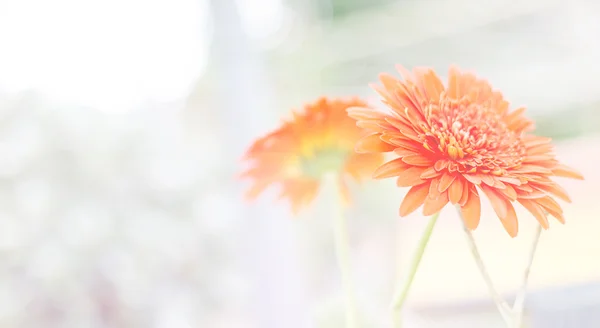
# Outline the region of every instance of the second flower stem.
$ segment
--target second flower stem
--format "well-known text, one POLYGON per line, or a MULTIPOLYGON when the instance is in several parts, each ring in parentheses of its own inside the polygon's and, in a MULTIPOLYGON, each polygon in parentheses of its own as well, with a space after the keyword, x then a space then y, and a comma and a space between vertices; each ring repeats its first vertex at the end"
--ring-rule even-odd
POLYGON ((349 242, 343 204, 341 191, 339 188, 338 176, 333 174, 328 177, 328 183, 330 188, 333 192, 333 196, 335 197, 333 217, 333 230, 335 247, 335 251, 341 276, 342 285, 345 295, 345 328, 358 328, 357 310, 355 292, 350 261, 349 248, 349 242))
POLYGON ((398 288, 394 296, 392 303, 392 307, 395 325, 396 327, 400 326, 401 311, 406 300, 415 277, 427 245, 429 241, 435 225, 440 214, 440 211, 431 217, 425 229, 413 256, 407 277, 402 284, 398 284, 398 288))
POLYGON ((523 279, 521 287, 515 299, 512 310, 513 320, 513 328, 521 328, 523 319, 523 313, 527 291, 528 282, 531 269, 539 241, 541 235, 542 229, 541 225, 537 225, 534 237, 530 251, 526 268, 523 275, 523 279))
POLYGON ((490 294, 500 313, 507 324, 508 324, 512 321, 511 317, 511 309, 507 303, 500 295, 496 290, 492 280, 484 264, 480 253, 476 244, 473 236, 471 232, 468 228, 464 227, 464 229, 471 252, 480 272, 481 275, 484 280, 490 294))
POLYGON ((460 209, 458 209, 458 213, 463 223, 463 227, 467 240, 470 250, 478 268, 482 277, 484 280, 489 292, 501 315, 506 323, 510 325, 512 321, 512 311, 508 304, 504 300, 496 290, 494 286, 493 282, 486 268, 478 248, 475 242, 473 235, 464 223, 460 209))

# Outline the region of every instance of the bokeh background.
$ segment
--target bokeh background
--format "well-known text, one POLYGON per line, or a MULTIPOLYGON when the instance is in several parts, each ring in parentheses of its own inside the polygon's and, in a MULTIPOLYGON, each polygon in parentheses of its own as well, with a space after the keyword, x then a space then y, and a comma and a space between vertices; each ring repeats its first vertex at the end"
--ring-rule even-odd
MULTIPOLYGON (((244 185, 235 179, 243 149, 293 109, 321 95, 360 95, 377 100, 366 84, 376 81, 378 72, 394 72, 394 64, 432 66, 443 74, 453 62, 490 80, 515 105, 526 105, 538 124, 538 133, 555 138, 559 159, 583 172, 587 180, 563 182, 575 202, 564 205, 567 225, 555 223, 544 233, 533 268, 527 308, 528 327, 543 328, 600 328, 600 207, 598 163, 600 159, 600 64, 600 4, 592 0, 155 0, 0 0, 0 323, 0 327, 37 328, 268 328, 343 327, 343 305, 325 197, 295 220, 289 216, 287 207, 268 193, 253 205, 240 201, 244 185)), ((355 206, 348 215, 352 255, 363 327, 390 327, 388 307, 396 277, 404 272, 425 221, 417 214, 401 220, 396 211, 404 193, 387 180, 355 188, 355 206)), ((444 210, 416 279, 405 316, 406 327, 503 327, 470 256, 455 213, 450 208, 444 210)), ((475 235, 497 287, 510 299, 519 285, 535 220, 521 209, 520 237, 509 239, 488 205, 484 203, 484 220, 475 235)))

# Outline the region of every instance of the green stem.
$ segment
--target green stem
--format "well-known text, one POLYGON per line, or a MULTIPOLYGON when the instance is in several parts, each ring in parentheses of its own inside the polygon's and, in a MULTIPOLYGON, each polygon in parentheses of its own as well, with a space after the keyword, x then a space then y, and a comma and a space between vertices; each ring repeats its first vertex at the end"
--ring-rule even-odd
POLYGON ((496 290, 492 280, 486 268, 472 233, 466 226, 459 207, 457 209, 463 225, 463 229, 467 238, 470 250, 475 261, 477 265, 481 275, 485 282, 489 292, 501 315, 505 322, 510 326, 512 314, 511 308, 508 305, 496 290))
POLYGON ((349 252, 349 240, 347 230, 346 222, 343 211, 343 203, 341 190, 339 190, 339 184, 337 175, 331 175, 328 180, 335 195, 336 201, 334 205, 333 222, 333 229, 336 255, 341 276, 342 284, 345 295, 345 319, 347 328, 358 328, 357 308, 354 285, 352 275, 349 252))
POLYGON ((429 241, 435 225, 440 214, 440 211, 431 217, 418 245, 418 246, 414 253, 407 277, 403 284, 398 284, 398 288, 394 296, 392 303, 392 307, 395 327, 400 327, 401 311, 406 300, 415 277, 427 245, 429 241))
POLYGON ((520 289, 516 297, 512 308, 513 322, 513 328, 521 328, 523 319, 525 300, 527 291, 528 281, 531 269, 539 241, 541 235, 542 229, 541 225, 537 225, 531 249, 529 255, 528 261, 523 277, 523 281, 520 289))

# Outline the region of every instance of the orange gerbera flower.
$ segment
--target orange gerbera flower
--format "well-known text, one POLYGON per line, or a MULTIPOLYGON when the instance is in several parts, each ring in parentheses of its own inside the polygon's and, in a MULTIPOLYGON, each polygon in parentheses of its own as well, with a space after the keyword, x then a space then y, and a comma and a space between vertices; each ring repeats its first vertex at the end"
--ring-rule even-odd
POLYGON ((510 112, 509 104, 498 91, 494 91, 489 83, 469 73, 462 73, 457 67, 451 67, 446 88, 432 68, 415 68, 412 74, 402 67, 398 66, 403 82, 386 73, 379 76, 383 86, 373 85, 391 111, 388 115, 369 108, 349 109, 349 115, 357 120, 357 125, 369 129, 372 133, 360 140, 356 146, 357 152, 364 153, 394 152, 398 158, 384 164, 375 171, 374 178, 397 177, 397 185, 401 187, 411 187, 400 206, 400 216, 406 216, 423 205, 423 215, 431 215, 441 210, 447 203, 458 204, 467 227, 472 230, 478 226, 480 219, 480 190, 490 201, 505 230, 513 237, 518 234, 518 223, 513 203, 518 202, 531 212, 544 228, 548 228, 547 212, 564 224, 561 206, 550 196, 555 196, 569 202, 569 198, 564 189, 550 179, 554 176, 584 179, 578 172, 559 163, 552 152, 551 139, 528 134, 535 128, 533 122, 525 117, 523 107, 510 112))
POLYGON ((301 207, 309 204, 316 196, 321 180, 326 173, 333 172, 339 173, 341 188, 344 199, 348 200, 345 178, 349 176, 357 180, 370 175, 375 168, 383 163, 383 154, 357 154, 353 149, 356 142, 366 134, 345 112, 350 106, 368 107, 367 103, 359 99, 330 99, 323 97, 314 102, 305 106, 301 112, 294 113, 292 119, 284 122, 279 128, 254 142, 244 157, 251 165, 241 176, 254 180, 252 188, 247 192, 248 199, 253 199, 270 185, 277 184, 281 186, 280 198, 286 198, 290 200, 294 213, 298 212, 301 207))

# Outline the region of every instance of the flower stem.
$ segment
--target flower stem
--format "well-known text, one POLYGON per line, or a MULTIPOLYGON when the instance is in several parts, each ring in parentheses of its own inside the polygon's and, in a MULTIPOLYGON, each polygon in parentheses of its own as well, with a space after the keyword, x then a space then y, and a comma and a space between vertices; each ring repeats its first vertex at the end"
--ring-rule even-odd
POLYGON ((470 230, 466 226, 462 217, 462 213, 458 207, 457 209, 463 223, 463 227, 471 253, 477 265, 481 275, 485 282, 489 292, 492 298, 504 320, 509 326, 511 322, 511 309, 504 299, 498 293, 495 288, 492 280, 484 264, 478 248, 476 244, 473 236, 470 230))
POLYGON ((344 216, 342 194, 340 189, 337 175, 329 175, 329 183, 334 194, 336 201, 333 205, 334 209, 333 218, 333 230, 336 255, 341 276, 342 284, 345 295, 345 316, 346 328, 358 328, 357 310, 354 285, 352 275, 349 252, 349 240, 347 230, 346 221, 344 216))
POLYGON ((537 225, 529 256, 527 265, 523 275, 523 279, 521 287, 516 297, 512 308, 513 322, 513 328, 521 328, 523 319, 523 312, 524 308, 528 282, 532 264, 533 262, 539 241, 541 235, 542 229, 541 225, 537 225))
POLYGON ((429 241, 435 225, 440 214, 440 211, 431 217, 422 235, 417 248, 414 253, 407 277, 403 284, 399 283, 398 288, 394 296, 392 303, 392 308, 395 328, 400 327, 401 311, 406 300, 419 266, 427 245, 429 241))

